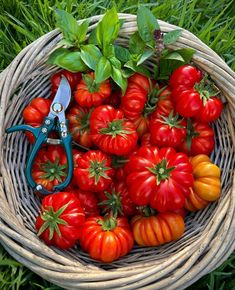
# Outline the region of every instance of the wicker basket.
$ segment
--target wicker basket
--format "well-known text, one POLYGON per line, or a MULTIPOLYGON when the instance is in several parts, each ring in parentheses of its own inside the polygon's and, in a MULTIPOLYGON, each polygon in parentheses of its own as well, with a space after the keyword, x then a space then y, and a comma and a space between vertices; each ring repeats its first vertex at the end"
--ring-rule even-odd
MULTIPOLYGON (((211 158, 222 170, 222 195, 218 202, 211 204, 208 208, 187 217, 185 234, 179 241, 159 247, 145 248, 136 246, 130 254, 111 264, 107 265, 94 261, 78 247, 67 251, 47 247, 35 234, 34 223, 40 204, 39 200, 28 186, 24 174, 24 168, 29 145, 23 133, 5 135, 5 128, 23 122, 21 113, 26 104, 37 96, 48 96, 50 88, 49 76, 58 69, 49 67, 45 63, 48 56, 62 37, 57 29, 40 38, 24 49, 0 75, 0 90, 1 94, 0 121, 0 241, 6 250, 17 260, 42 277, 56 284, 69 289, 134 289, 140 288, 151 289, 183 289, 220 265, 231 254, 235 247, 235 187, 232 186, 235 163, 235 139, 234 128, 235 96, 235 75, 219 56, 192 34, 184 30, 182 35, 172 48, 192 47, 197 51, 193 59, 196 64, 210 75, 222 92, 225 108, 220 119, 213 125, 216 133, 216 146, 211 158)), ((136 16, 127 14, 119 14, 125 21, 118 40, 122 44, 126 45, 129 37, 137 29, 136 16)), ((177 28, 159 20, 162 31, 167 32, 177 28)), ((91 17, 89 31, 94 28, 101 16, 91 17)))

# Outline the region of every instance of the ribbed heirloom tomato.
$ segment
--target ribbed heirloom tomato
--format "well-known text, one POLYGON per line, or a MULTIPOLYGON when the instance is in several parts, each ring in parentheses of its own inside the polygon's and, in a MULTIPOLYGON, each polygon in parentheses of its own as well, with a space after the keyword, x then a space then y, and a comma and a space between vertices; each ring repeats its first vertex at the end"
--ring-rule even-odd
POLYGON ((127 218, 122 217, 115 219, 113 217, 109 218, 99 217, 91 217, 86 220, 84 224, 80 241, 80 244, 83 250, 89 253, 92 258, 103 262, 110 263, 115 260, 129 253, 132 248, 134 244, 133 236, 127 218))
POLYGON ((36 220, 35 226, 39 236, 44 240, 46 244, 50 246, 53 245, 58 247, 62 249, 68 249, 74 246, 81 237, 82 227, 85 221, 85 215, 83 209, 81 208, 80 203, 76 196, 72 193, 68 192, 61 192, 49 195, 43 198, 40 213, 36 220))
POLYGON ((107 153, 118 155, 126 155, 132 152, 136 146, 138 138, 135 127, 131 121, 125 121, 123 112, 120 110, 116 110, 112 107, 108 105, 103 105, 93 109, 95 110, 91 113, 90 122, 90 127, 92 138, 93 143, 99 147, 102 150, 107 153))
POLYGON ((181 215, 171 212, 167 212, 165 213, 161 213, 157 215, 150 216, 146 216, 138 215, 132 218, 131 223, 132 230, 133 232, 134 238, 138 245, 143 246, 158 246, 165 243, 179 239, 183 235, 185 227, 184 221, 181 215))
MULTIPOLYGON (((43 122, 45 117, 49 114, 51 102, 51 100, 42 98, 43 97, 37 97, 31 101, 29 105, 27 105, 23 111, 23 118, 26 124, 31 126, 33 127, 37 127, 41 126, 43 122)), ((26 135, 30 143, 34 143, 34 137, 32 133, 26 131, 26 135)))
POLYGON ((75 99, 75 100, 80 106, 90 108, 94 106, 98 106, 102 104, 102 102, 110 96, 111 92, 111 87, 110 82, 109 80, 105 80, 105 81, 99 84, 96 83, 94 78, 94 74, 92 71, 91 73, 85 74, 82 79, 76 87, 76 90, 74 95, 75 99))
POLYGON ((92 146, 92 142, 90 132, 90 124, 89 122, 90 116, 92 109, 84 108, 78 105, 74 105, 69 111, 67 115, 67 117, 69 121, 69 129, 72 135, 74 141, 83 146, 87 148, 89 148, 92 146))
POLYGON ((220 115, 222 111, 222 104, 221 100, 214 96, 214 92, 210 92, 205 83, 202 72, 197 68, 191 65, 183 65, 175 70, 172 74, 170 78, 170 85, 172 89, 172 97, 174 101, 176 111, 183 117, 193 117, 197 119, 202 122, 211 122, 217 119, 220 115))
POLYGON ((112 181, 114 174, 114 170, 111 166, 111 158, 106 154, 101 151, 97 150, 90 150, 83 155, 77 162, 77 166, 74 170, 75 181, 77 185, 81 190, 88 191, 96 192, 98 191, 102 191, 108 188, 112 181))
POLYGON ((135 155, 131 157, 128 166, 129 173, 127 177, 127 183, 130 195, 134 203, 138 205, 149 205, 160 212, 169 211, 182 208, 184 207, 185 199, 189 192, 189 188, 193 183, 192 167, 187 156, 182 153, 178 153, 171 147, 159 149, 156 147, 146 146, 142 146, 135 155))

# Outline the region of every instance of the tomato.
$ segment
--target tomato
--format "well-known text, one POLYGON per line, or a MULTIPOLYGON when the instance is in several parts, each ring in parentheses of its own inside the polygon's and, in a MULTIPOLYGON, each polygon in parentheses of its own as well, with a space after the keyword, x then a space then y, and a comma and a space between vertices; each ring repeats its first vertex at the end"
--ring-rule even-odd
POLYGON ((130 252, 133 246, 134 242, 133 236, 127 219, 123 217, 117 218, 116 220, 112 218, 106 218, 100 216, 96 217, 91 217, 86 220, 83 227, 82 234, 80 241, 81 248, 85 251, 88 252, 91 258, 107 263, 114 261, 130 252))
POLYGON ((133 120, 137 119, 142 113, 144 109, 150 89, 150 80, 146 77, 142 75, 136 73, 128 79, 128 84, 126 92, 124 96, 122 97, 121 102, 121 108, 128 119, 133 120))
POLYGON ((196 116, 195 114, 195 119, 196 119, 202 122, 211 122, 216 120, 217 119, 218 119, 222 112, 223 106, 222 101, 219 99, 215 97, 210 97, 205 103, 196 116))
POLYGON ((89 121, 91 112, 93 110, 86 108, 81 107, 78 105, 74 105, 69 111, 67 115, 67 117, 69 121, 69 129, 72 135, 74 141, 83 146, 87 148, 89 148, 92 146, 92 142, 90 132, 90 125, 89 121))
POLYGON ((149 122, 148 118, 142 115, 136 119, 132 121, 136 128, 137 133, 140 138, 142 136, 149 131, 149 122))
POLYGON ((186 198, 185 203, 185 209, 191 212, 194 212, 204 208, 209 204, 209 201, 207 201, 199 197, 201 196, 197 195, 193 189, 194 188, 190 188, 190 192, 188 197, 186 198))
POLYGON ((118 88, 119 89, 114 88, 116 89, 112 90, 110 97, 108 97, 108 98, 104 100, 103 104, 108 105, 110 105, 116 109, 118 109, 120 107, 121 101, 122 91, 118 88))
POLYGON ((161 213, 157 215, 150 216, 146 216, 138 215, 132 218, 131 223, 132 230, 133 232, 134 238, 138 245, 143 246, 158 246, 171 241, 179 239, 183 235, 185 227, 184 221, 181 215, 175 213, 169 212, 164 212, 166 213, 161 213))
POLYGON ((118 155, 128 155, 136 147, 138 136, 136 132, 135 127, 132 122, 126 121, 124 119, 124 113, 120 110, 116 110, 112 107, 108 105, 104 105, 96 108, 94 110, 91 114, 90 121, 90 126, 92 138, 93 143, 99 147, 102 150, 107 153, 118 155))
POLYGON ((64 181, 67 175, 67 160, 65 152, 63 148, 64 147, 51 145, 44 148, 42 148, 38 153, 35 159, 32 169, 32 176, 35 182, 44 186, 47 190, 52 191, 53 187, 64 181))
POLYGON ((96 216, 100 214, 100 213, 98 205, 98 201, 96 196, 95 193, 87 191, 83 191, 79 189, 75 189, 77 190, 73 190, 73 192, 79 200, 82 207, 85 213, 86 219, 87 217, 96 216))
MULTIPOLYGON (((35 127, 39 127, 41 126, 43 122, 45 117, 49 114, 50 110, 51 100, 42 98, 43 97, 37 97, 30 102, 23 111, 23 116, 24 122, 28 125, 35 127)), ((26 135, 30 143, 34 143, 34 137, 32 133, 27 131, 26 130, 26 135)))
POLYGON ((76 87, 76 90, 74 96, 75 100, 80 106, 90 108, 94 106, 98 106, 102 104, 102 102, 110 96, 111 92, 111 85, 109 80, 105 80, 105 81, 99 84, 95 83, 94 77, 94 73, 92 71, 91 73, 85 74, 82 79, 76 87))
POLYGON ((167 87, 161 91, 157 98, 156 109, 149 115, 150 119, 154 119, 158 118, 162 116, 168 116, 171 111, 174 111, 174 106, 171 94, 172 93, 170 88, 168 87, 167 87))
POLYGON ((151 142, 151 134, 149 133, 145 133, 141 138, 141 146, 152 146, 153 144, 151 142))
POLYGON ((187 125, 187 134, 186 138, 182 144, 178 147, 178 150, 185 153, 190 156, 194 156, 200 154, 204 154, 209 155, 213 150, 215 145, 214 136, 214 132, 212 128, 206 123, 202 123, 198 121, 193 121, 191 122, 188 118, 187 125))
POLYGON ((220 115, 222 111, 222 103, 219 99, 214 96, 214 92, 210 91, 206 82, 206 79, 198 68, 190 65, 185 65, 176 69, 173 73, 170 78, 170 85, 173 90, 172 93, 172 97, 174 101, 176 110, 181 116, 186 117, 194 117, 202 122, 211 122, 217 119, 220 115))
POLYGON ((35 227, 39 235, 45 242, 49 246, 53 245, 62 249, 68 249, 74 246, 81 237, 82 228, 85 221, 85 215, 79 201, 73 193, 67 192, 61 192, 49 195, 43 198, 42 203, 40 210, 40 214, 36 220, 35 227))
POLYGON ((103 211, 106 213, 111 211, 112 215, 115 216, 122 216, 122 215, 127 217, 132 216, 137 213, 135 204, 132 201, 128 192, 127 186, 125 182, 121 181, 120 182, 112 183, 110 188, 103 192, 99 192, 98 195, 100 202, 99 204, 103 206, 103 211))
POLYGON ((87 191, 91 191, 93 192, 106 190, 110 185, 112 181, 114 174, 114 169, 111 168, 111 158, 106 154, 98 150, 90 150, 83 155, 78 161, 77 166, 74 170, 75 181, 78 187, 82 190, 87 191))
POLYGON ((175 148, 181 144, 184 140, 186 136, 186 122, 181 117, 180 120, 178 114, 174 115, 172 110, 172 112, 167 116, 162 116, 156 119, 152 119, 150 123, 151 144, 156 145, 159 147, 171 147, 175 148))
POLYGON ((72 91, 74 90, 76 86, 79 82, 81 79, 82 75, 80 72, 76 73, 73 73, 66 70, 63 70, 59 72, 52 75, 51 80, 51 97, 54 97, 57 91, 61 80, 61 76, 64 75, 68 81, 70 85, 72 91))
POLYGON ((127 177, 127 182, 129 193, 133 201, 137 205, 149 205, 160 212, 169 211, 182 208, 184 207, 185 197, 188 193, 189 188, 193 183, 192 167, 187 156, 182 153, 178 153, 171 147, 159 149, 157 147, 143 146, 138 150, 137 154, 131 157, 128 166, 129 173, 127 177))

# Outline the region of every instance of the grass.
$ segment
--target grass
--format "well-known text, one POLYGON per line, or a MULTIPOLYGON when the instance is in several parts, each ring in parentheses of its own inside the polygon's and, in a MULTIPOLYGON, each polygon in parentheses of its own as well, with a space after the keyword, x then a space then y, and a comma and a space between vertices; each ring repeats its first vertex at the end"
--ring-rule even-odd
MULTIPOLYGON (((78 19, 82 19, 94 15, 103 13, 105 9, 116 5, 118 12, 131 13, 136 13, 139 4, 143 4, 149 7, 157 17, 157 18, 182 27, 192 32, 219 54, 234 71, 235 69, 235 0, 229 0, 158 0, 139 1, 133 0, 119 0, 115 1, 105 0, 80 0, 82 1, 71 0, 1 0, 0 11, 0 50, 1 54, 0 63, 0 70, 4 69, 24 47, 45 33, 55 28, 54 8, 59 8, 64 9, 71 13, 78 19)), ((44 280, 17 262, 8 255, 2 247, 0 247, 0 284, 2 290, 33 289, 62 289, 44 280)), ((225 290, 235 289, 235 253, 233 253, 227 261, 217 269, 211 273, 205 276, 187 289, 208 289, 225 290)))

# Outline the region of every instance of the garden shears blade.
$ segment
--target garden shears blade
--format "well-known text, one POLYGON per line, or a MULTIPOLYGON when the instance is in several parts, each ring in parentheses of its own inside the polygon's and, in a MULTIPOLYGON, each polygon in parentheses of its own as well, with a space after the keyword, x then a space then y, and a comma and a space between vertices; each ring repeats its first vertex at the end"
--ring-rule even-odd
POLYGON ((56 192, 61 191, 68 186, 72 178, 73 172, 72 138, 71 134, 68 131, 68 122, 65 116, 65 111, 70 103, 71 97, 71 88, 67 79, 63 76, 62 76, 57 92, 53 101, 50 108, 50 111, 47 117, 44 118, 43 124, 39 127, 35 128, 31 126, 27 125, 17 125, 7 129, 6 132, 10 133, 23 130, 30 131, 34 136, 35 142, 31 151, 28 158, 25 171, 27 180, 30 186, 35 190, 39 192, 43 195, 47 195, 56 192), (65 180, 61 183, 55 186, 54 187, 52 192, 48 191, 43 185, 36 183, 32 177, 32 166, 37 154, 41 147, 44 143, 55 144, 60 144, 64 146, 65 151, 67 159, 67 176, 65 180), (49 134, 53 131, 57 131, 60 139, 54 139, 48 138, 49 134))

